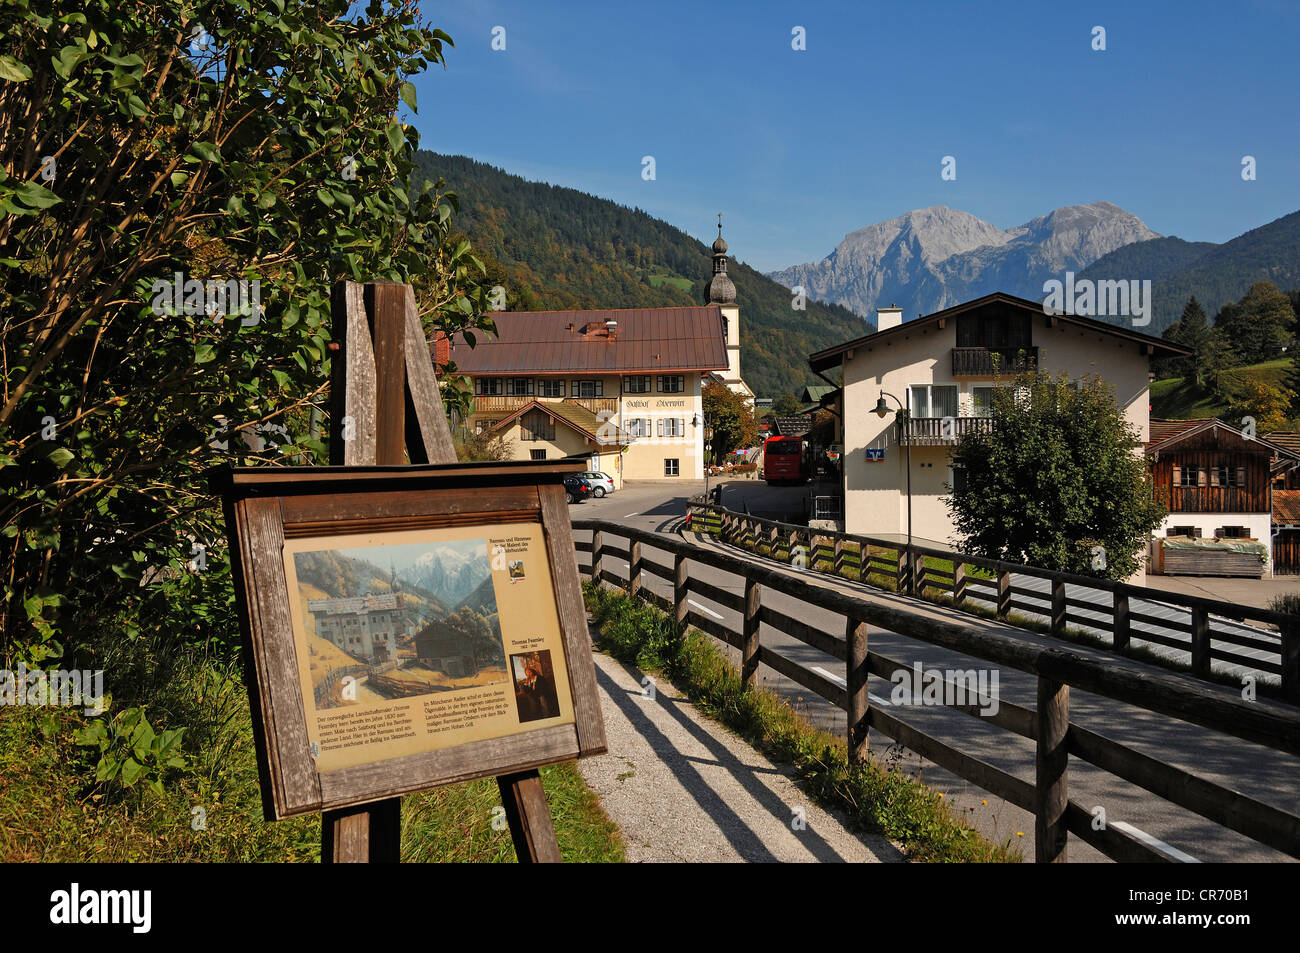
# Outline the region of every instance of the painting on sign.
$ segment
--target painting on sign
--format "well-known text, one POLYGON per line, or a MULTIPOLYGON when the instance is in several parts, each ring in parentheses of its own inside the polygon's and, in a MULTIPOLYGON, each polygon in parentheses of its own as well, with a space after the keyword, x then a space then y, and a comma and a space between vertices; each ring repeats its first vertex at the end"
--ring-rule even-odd
POLYGON ((425 543, 305 550, 292 554, 310 661, 309 669, 316 709, 327 709, 490 684, 506 680, 505 656, 486 538, 425 543))
POLYGON ((321 773, 572 721, 574 715, 565 672, 560 628, 542 555, 545 545, 539 524, 508 524, 296 538, 285 542, 283 555, 308 734, 317 768, 321 773), (524 669, 512 672, 511 656, 527 658, 524 669))

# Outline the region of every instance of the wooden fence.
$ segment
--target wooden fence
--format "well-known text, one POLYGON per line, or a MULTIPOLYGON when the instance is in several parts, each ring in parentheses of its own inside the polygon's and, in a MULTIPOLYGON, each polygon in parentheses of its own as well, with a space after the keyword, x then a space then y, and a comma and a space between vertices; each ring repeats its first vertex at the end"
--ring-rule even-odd
MULTIPOLYGON (((1067 762, 1071 754, 1203 817, 1289 855, 1300 857, 1300 817, 1114 741, 1071 721, 1069 695, 1071 687, 1293 755, 1300 755, 1300 711, 1279 701, 1243 701, 1237 691, 1099 652, 1045 648, 999 625, 928 607, 900 606, 896 600, 854 596, 817 586, 772 566, 650 532, 603 521, 574 520, 574 530, 591 532, 591 541, 576 540, 576 551, 590 553, 590 563, 578 567, 598 585, 609 581, 672 614, 680 631, 690 625, 740 650, 743 681, 752 688, 762 663, 847 712, 847 745, 851 759, 866 757, 868 728, 879 731, 939 766, 1034 814, 1037 862, 1065 862, 1068 831, 1118 861, 1169 862, 1172 858, 1112 824, 1097 830, 1089 807, 1068 799, 1067 762), (1037 705, 1033 709, 1001 700, 993 711, 977 702, 947 706, 1036 743, 1035 780, 1031 783, 908 724, 884 708, 868 704, 868 675, 886 678, 907 665, 869 649, 869 625, 1037 677, 1037 705), (759 642, 763 623, 844 663, 844 687, 759 642), (845 617, 843 633, 828 632, 762 601, 765 588, 845 617), (692 610, 688 600, 692 593, 741 614, 739 628, 692 610), (691 564, 713 567, 743 581, 743 595, 692 575, 691 564), (662 596, 642 584, 646 573, 672 584, 672 597, 662 596), (615 575, 607 564, 612 556, 628 562, 628 573, 615 575), (669 553, 672 564, 657 561, 644 553, 646 547, 669 553), (610 545, 613 537, 628 541, 625 548, 610 545)), ((944 698, 959 698, 957 683, 944 677, 944 698)))
POLYGON ((1003 620, 1013 611, 1046 617, 1051 635, 1064 636, 1067 626, 1084 627, 1110 634, 1110 648, 1123 654, 1134 639, 1182 651, 1194 676, 1209 679, 1212 660, 1229 662, 1279 677, 1283 699, 1300 705, 1300 617, 1286 613, 995 560, 881 538, 841 533, 774 521, 732 511, 696 498, 688 506, 693 528, 717 535, 722 541, 755 550, 785 563, 802 558, 807 568, 859 581, 869 576, 893 582, 899 592, 927 596, 932 589, 950 597, 953 605, 966 611, 981 606, 1003 620), (1186 620, 1159 618, 1130 605, 1136 600, 1155 602, 1188 612, 1186 620), (1213 616, 1274 626, 1276 631, 1260 628, 1257 635, 1224 629, 1213 616), (1049 581, 1047 593, 1016 584, 1015 574, 1049 581), (1087 588, 1098 595, 1094 600, 1067 594, 1066 585, 1087 588), (1250 657, 1233 650, 1239 646, 1267 653, 1265 658, 1250 657))

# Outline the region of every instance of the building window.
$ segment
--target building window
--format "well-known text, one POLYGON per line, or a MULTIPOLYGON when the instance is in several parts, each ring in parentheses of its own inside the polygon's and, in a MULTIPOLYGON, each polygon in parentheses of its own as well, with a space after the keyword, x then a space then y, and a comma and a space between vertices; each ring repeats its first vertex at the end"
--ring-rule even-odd
POLYGON ((675 477, 679 476, 679 458, 666 458, 664 462, 664 473, 665 477, 675 477))
POLYGON ((548 398, 564 398, 566 389, 564 380, 542 379, 538 382, 540 396, 548 398))
POLYGON ((498 396, 502 395, 503 389, 503 383, 501 378, 475 378, 475 394, 481 396, 498 396))
POLYGON ((964 467, 959 467, 949 466, 949 476, 948 485, 952 494, 961 493, 965 491, 966 487, 966 471, 964 467))
POLYGON ((521 419, 521 439, 525 441, 535 441, 540 440, 555 441, 555 422, 545 411, 535 410, 524 415, 521 419))
POLYGON ((1197 487, 1209 485, 1208 469, 1193 465, 1183 466, 1174 464, 1173 471, 1173 485, 1184 487, 1197 487))
POLYGON ((1171 537, 1178 536, 1184 536, 1194 538, 1200 538, 1199 528, 1194 526, 1172 526, 1167 531, 1167 536, 1171 537))
POLYGON ((1246 467, 1234 467, 1226 465, 1218 465, 1210 469, 1210 485, 1218 487, 1244 487, 1246 483, 1246 467))
POLYGON ((593 380, 574 380, 572 383, 572 396, 576 398, 595 398, 603 396, 603 380, 597 379, 593 380))
POLYGON ((623 382, 623 388, 626 393, 649 393, 651 389, 651 377, 647 375, 645 376, 634 376, 624 377, 623 382))
POLYGON ((506 394, 509 396, 534 396, 534 379, 530 378, 511 378, 506 380, 506 394))
POLYGON ((658 422, 657 433, 659 437, 679 437, 684 436, 684 421, 680 418, 660 418, 658 422))
POLYGON ((1215 535, 1220 538, 1233 539, 1240 539, 1251 538, 1250 529, 1244 526, 1226 526, 1217 529, 1215 535))
POLYGON ((541 461, 546 459, 546 449, 533 449, 529 451, 531 460, 541 461))
POLYGON ((922 385, 911 385, 911 415, 917 418, 938 418, 958 415, 957 385, 922 385))
POLYGON ((623 429, 630 437, 637 438, 648 436, 649 432, 648 419, 644 418, 626 418, 623 422, 623 429))
POLYGON ((682 375, 661 375, 659 378, 659 390, 663 393, 682 393, 685 389, 685 377, 682 375))
POLYGON ((980 417, 987 417, 992 415, 992 403, 994 387, 985 386, 970 387, 971 400, 973 416, 980 417))
POLYGON ((475 430, 476 434, 482 434, 491 429, 496 425, 497 421, 489 419, 478 419, 475 424, 475 430))

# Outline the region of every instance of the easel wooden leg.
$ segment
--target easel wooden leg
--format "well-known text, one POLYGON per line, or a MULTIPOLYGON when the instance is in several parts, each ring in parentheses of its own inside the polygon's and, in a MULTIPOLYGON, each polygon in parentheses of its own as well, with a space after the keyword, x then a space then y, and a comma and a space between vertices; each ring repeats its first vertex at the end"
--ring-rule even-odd
POLYGON ((551 815, 538 770, 534 770, 499 776, 497 780, 519 863, 562 863, 551 815))
POLYGON ((322 816, 321 863, 396 863, 400 861, 400 798, 391 798, 352 808, 325 811, 322 816))

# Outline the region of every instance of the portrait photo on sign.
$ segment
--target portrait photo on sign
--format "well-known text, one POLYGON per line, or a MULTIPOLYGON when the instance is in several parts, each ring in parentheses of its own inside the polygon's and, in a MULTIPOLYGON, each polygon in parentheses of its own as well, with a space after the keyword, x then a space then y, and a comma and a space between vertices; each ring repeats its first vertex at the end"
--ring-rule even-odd
POLYGON ((550 650, 543 650, 513 655, 510 658, 520 723, 556 717, 560 710, 550 650))
POLYGON ((292 555, 308 650, 311 685, 317 711, 494 684, 507 680, 506 660, 486 538, 395 545, 344 547, 296 552, 292 555))

